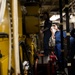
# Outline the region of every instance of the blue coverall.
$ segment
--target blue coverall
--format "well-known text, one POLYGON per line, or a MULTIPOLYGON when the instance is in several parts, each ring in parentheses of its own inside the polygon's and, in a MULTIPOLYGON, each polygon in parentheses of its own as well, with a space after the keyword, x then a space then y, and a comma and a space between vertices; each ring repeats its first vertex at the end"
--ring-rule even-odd
MULTIPOLYGON (((60 31, 56 31, 55 34, 55 53, 57 57, 59 62, 62 62, 61 53, 61 35, 60 37, 61 33, 60 31)), ((67 32, 63 31, 63 37, 66 38, 66 33, 67 32)))

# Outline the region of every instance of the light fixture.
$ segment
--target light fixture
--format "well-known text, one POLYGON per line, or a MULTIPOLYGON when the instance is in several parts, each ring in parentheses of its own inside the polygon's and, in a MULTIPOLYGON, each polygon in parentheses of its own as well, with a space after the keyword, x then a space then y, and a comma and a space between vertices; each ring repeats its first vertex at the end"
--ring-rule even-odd
MULTIPOLYGON (((54 21, 60 18, 60 15, 58 14, 54 15, 53 14, 50 18, 51 21, 54 21)), ((65 14, 66 13, 62 13, 63 17, 65 14)))
POLYGON ((73 18, 73 15, 70 15, 70 19, 73 18))
POLYGON ((60 18, 60 15, 52 15, 54 16, 50 17, 50 20, 53 21, 54 21, 60 18))

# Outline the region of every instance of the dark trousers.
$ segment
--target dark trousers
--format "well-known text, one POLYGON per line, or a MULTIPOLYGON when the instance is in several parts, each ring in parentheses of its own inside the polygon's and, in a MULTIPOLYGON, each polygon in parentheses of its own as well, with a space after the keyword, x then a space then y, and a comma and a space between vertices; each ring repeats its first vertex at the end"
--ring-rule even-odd
POLYGON ((44 53, 46 56, 49 55, 49 50, 50 52, 49 47, 49 40, 50 36, 46 35, 48 36, 44 36, 44 46, 43 44, 44 48, 44 53))

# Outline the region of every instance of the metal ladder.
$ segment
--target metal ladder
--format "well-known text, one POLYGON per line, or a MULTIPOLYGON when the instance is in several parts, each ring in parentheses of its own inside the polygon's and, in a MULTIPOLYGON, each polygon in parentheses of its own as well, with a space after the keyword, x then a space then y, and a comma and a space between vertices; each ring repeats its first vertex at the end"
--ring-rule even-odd
POLYGON ((12 59, 12 55, 13 45, 13 27, 12 14, 10 2, 11 1, 7 0, 7 5, 9 17, 10 20, 9 21, 10 25, 9 23, 9 59, 8 63, 9 61, 8 66, 9 64, 8 69, 8 75, 11 75, 12 73, 11 69, 12 63, 11 64, 12 59))

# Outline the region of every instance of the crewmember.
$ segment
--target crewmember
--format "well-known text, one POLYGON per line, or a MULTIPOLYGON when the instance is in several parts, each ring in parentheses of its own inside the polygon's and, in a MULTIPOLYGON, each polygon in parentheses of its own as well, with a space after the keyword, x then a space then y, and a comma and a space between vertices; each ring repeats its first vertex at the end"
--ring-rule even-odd
MULTIPOLYGON (((56 31, 55 34, 55 53, 58 59, 59 67, 61 67, 62 60, 61 53, 61 33, 60 29, 56 24, 55 26, 56 31)), ((66 38, 66 33, 67 32, 63 31, 63 38, 66 38)))
POLYGON ((43 41, 44 45, 44 53, 47 57, 49 53, 49 38, 51 37, 51 33, 50 28, 52 24, 53 23, 49 20, 49 16, 48 12, 44 12, 43 16, 44 15, 45 22, 44 23, 44 27, 43 31, 44 35, 43 41))
POLYGON ((70 42, 70 50, 71 50, 69 54, 70 59, 71 63, 71 74, 74 75, 75 75, 75 29, 73 28, 72 32, 71 30, 70 42))

